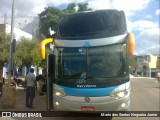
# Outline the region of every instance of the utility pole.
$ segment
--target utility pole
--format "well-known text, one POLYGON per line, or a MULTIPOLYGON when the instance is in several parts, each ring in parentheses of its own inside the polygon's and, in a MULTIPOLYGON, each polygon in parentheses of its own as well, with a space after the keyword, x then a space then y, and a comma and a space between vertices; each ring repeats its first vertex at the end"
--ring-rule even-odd
POLYGON ((12 11, 11 24, 11 34, 10 47, 10 53, 9 62, 8 75, 8 85, 12 84, 11 83, 11 76, 13 61, 13 54, 12 47, 13 41, 14 27, 15 11, 15 0, 13 0, 12 7, 12 11))
MULTIPOLYGON (((4 26, 3 30, 4 28, 3 32, 4 30, 4 35, 6 35, 6 27, 7 19, 7 15, 8 14, 4 13, 4 26)), ((6 36, 5 37, 6 39, 6 36)))
POLYGON ((12 46, 14 39, 13 41, 14 26, 14 21, 15 5, 15 0, 13 0, 12 9, 11 25, 11 33, 10 48, 10 52, 9 61, 8 76, 8 86, 4 86, 2 92, 3 90, 2 97, 2 108, 14 108, 15 106, 16 97, 15 93, 16 95, 16 90, 14 86, 11 86, 11 72, 12 66, 13 54, 12 50, 13 52, 12 48, 13 44, 12 46), (4 93, 6 94, 3 94, 4 93))

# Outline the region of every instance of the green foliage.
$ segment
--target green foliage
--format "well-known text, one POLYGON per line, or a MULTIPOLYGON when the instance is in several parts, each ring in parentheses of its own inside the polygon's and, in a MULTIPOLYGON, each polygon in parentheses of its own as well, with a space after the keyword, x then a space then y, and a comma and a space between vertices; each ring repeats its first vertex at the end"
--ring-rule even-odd
POLYGON ((39 65, 40 61, 39 48, 39 42, 37 40, 31 39, 27 39, 23 37, 22 36, 21 40, 17 41, 17 43, 15 53, 15 57, 14 55, 15 60, 14 62, 16 66, 24 65, 28 66, 33 65, 39 65))
POLYGON ((87 11, 92 9, 90 8, 88 8, 88 3, 78 3, 78 11, 87 11))
POLYGON ((63 11, 62 11, 55 7, 46 7, 48 8, 44 8, 46 9, 40 13, 39 16, 40 21, 39 26, 40 24, 39 28, 41 33, 43 33, 46 37, 50 37, 49 30, 50 26, 51 28, 51 29, 55 31, 57 27, 58 21, 61 16, 63 16, 63 11))
MULTIPOLYGON (((39 25, 40 32, 47 37, 52 37, 49 32, 49 28, 50 28, 55 31, 57 30, 57 27, 59 19, 63 16, 68 14, 75 13, 76 11, 75 6, 76 8, 76 3, 70 3, 67 7, 66 9, 62 10, 59 9, 55 7, 46 7, 44 11, 43 11, 38 15, 40 20, 39 25)), ((78 3, 78 10, 77 12, 85 11, 90 10, 92 10, 88 8, 88 3, 78 3)))
MULTIPOLYGON (((28 39, 23 37, 18 41, 16 42, 16 46, 14 56, 14 65, 16 66, 27 65, 25 66, 34 65, 39 65, 41 63, 39 51, 39 42, 35 39, 28 39)), ((5 35, 4 33, 0 33, 0 44, 1 42, 0 47, 0 65, 2 66, 9 61, 10 47, 10 42, 11 36, 9 35, 5 35)))
POLYGON ((0 65, 3 66, 5 62, 6 63, 9 59, 9 54, 10 46, 10 42, 11 36, 9 35, 5 35, 4 33, 0 33, 0 65))
POLYGON ((46 59, 42 59, 44 60, 41 60, 40 64, 39 62, 39 67, 46 68, 46 59))
POLYGON ((76 3, 70 3, 66 9, 64 10, 63 10, 65 15, 68 14, 77 12, 76 11, 75 6, 76 8, 76 3))
POLYGON ((129 67, 130 65, 131 69, 137 69, 138 67, 138 65, 136 59, 133 57, 128 57, 129 63, 129 67))

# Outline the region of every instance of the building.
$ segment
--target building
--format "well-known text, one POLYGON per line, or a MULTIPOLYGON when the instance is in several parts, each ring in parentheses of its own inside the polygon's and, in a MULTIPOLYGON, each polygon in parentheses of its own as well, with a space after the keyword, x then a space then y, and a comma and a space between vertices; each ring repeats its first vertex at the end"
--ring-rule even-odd
POLYGON ((160 70, 157 68, 157 64, 160 62, 158 62, 159 58, 158 56, 150 55, 144 55, 142 56, 136 56, 137 66, 136 74, 141 75, 139 76, 150 77, 155 77, 156 73, 160 70))
MULTIPOLYGON (((27 17, 25 18, 15 18, 14 23, 14 27, 31 35, 37 38, 39 37, 39 21, 38 17, 27 17)), ((11 18, 7 18, 3 19, 5 18, 0 18, 0 24, 6 24, 11 25, 11 18)))
POLYGON ((159 70, 160 68, 160 55, 158 58, 157 56, 157 61, 156 65, 159 70))
MULTIPOLYGON (((27 38, 32 39, 33 36, 30 34, 15 27, 14 28, 14 36, 17 41, 20 40, 21 37, 23 37, 27 38)), ((0 32, 4 32, 6 34, 10 34, 11 32, 11 26, 8 24, 0 24, 0 32)))

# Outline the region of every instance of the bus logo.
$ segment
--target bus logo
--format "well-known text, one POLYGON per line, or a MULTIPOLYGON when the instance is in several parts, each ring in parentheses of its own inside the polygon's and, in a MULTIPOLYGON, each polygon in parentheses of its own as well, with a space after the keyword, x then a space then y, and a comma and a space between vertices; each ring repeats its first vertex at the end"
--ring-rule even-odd
POLYGON ((85 97, 85 101, 88 102, 90 102, 90 98, 89 97, 85 97))
POLYGON ((86 47, 90 47, 91 46, 89 41, 85 41, 83 46, 86 47))

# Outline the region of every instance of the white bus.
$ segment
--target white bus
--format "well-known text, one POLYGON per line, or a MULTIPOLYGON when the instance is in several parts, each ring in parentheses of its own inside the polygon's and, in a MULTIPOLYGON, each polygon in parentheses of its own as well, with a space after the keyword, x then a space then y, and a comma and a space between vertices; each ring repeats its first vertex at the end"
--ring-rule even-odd
POLYGON ((129 109, 130 105, 130 84, 128 59, 127 59, 129 55, 133 55, 135 46, 133 34, 127 32, 126 22, 125 15, 123 11, 113 10, 97 10, 99 11, 77 13, 64 16, 60 19, 58 27, 55 38, 50 38, 46 39, 41 42, 41 55, 44 60, 45 58, 45 45, 49 43, 54 43, 53 55, 49 56, 47 61, 48 71, 48 83, 47 85, 49 102, 48 103, 49 107, 53 105, 53 109, 57 111, 121 111, 125 111, 129 109))

